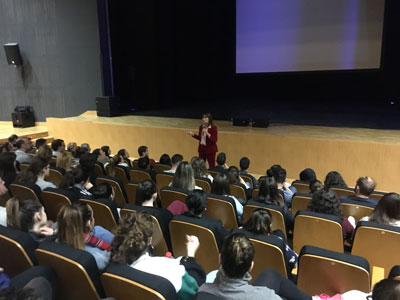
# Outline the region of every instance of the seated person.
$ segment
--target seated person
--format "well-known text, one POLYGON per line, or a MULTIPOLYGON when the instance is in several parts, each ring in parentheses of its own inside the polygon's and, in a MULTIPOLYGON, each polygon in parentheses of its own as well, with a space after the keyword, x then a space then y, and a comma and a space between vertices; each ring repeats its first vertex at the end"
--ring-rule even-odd
POLYGON ((129 158, 129 154, 126 149, 121 149, 117 152, 116 156, 117 155, 119 159, 117 161, 119 166, 122 166, 127 168, 131 168, 132 166, 131 162, 129 158))
POLYGON ((65 172, 71 171, 72 161, 72 157, 71 153, 70 153, 66 151, 63 152, 57 156, 56 161, 56 167, 61 169, 64 170, 64 174, 62 175, 65 175, 65 172))
POLYGON ((76 142, 69 142, 67 146, 67 151, 73 156, 71 157, 75 157, 75 153, 78 147, 76 142))
POLYGON ((138 163, 138 169, 144 170, 148 171, 150 175, 152 180, 155 181, 155 173, 150 167, 150 161, 148 157, 146 156, 139 158, 138 163))
POLYGON ((168 209, 155 207, 155 202, 157 198, 157 188, 154 182, 150 180, 146 180, 139 183, 136 194, 136 201, 135 205, 129 204, 125 205, 125 208, 131 209, 139 211, 146 211, 150 214, 154 216, 158 221, 166 242, 169 248, 171 244, 170 242, 169 223, 172 219, 173 215, 168 209))
POLYGON ((239 175, 239 170, 236 166, 232 166, 228 168, 227 176, 230 183, 231 184, 233 184, 241 186, 244 190, 246 195, 246 199, 248 200, 250 199, 252 194, 252 190, 250 184, 251 183, 246 183, 239 175))
POLYGON ((97 161, 101 163, 105 166, 108 163, 111 158, 111 150, 109 146, 102 146, 100 149, 100 153, 97 159, 97 161))
POLYGON ((147 157, 149 160, 150 168, 153 169, 155 164, 155 161, 153 159, 149 158, 149 150, 147 146, 141 146, 138 148, 138 152, 139 158, 147 157))
POLYGON ((98 175, 95 171, 95 167, 94 167, 97 160, 97 156, 95 154, 87 152, 81 155, 79 161, 79 165, 83 171, 84 173, 88 174, 89 178, 90 181, 93 186, 96 186, 96 179, 98 175))
POLYGON ((61 139, 56 139, 51 143, 51 147, 53 151, 52 154, 53 157, 57 157, 60 153, 65 151, 65 144, 63 140, 61 139))
POLYGON ((367 221, 374 222, 380 224, 400 227, 400 195, 396 193, 387 193, 381 198, 373 211, 370 216, 366 216, 359 221, 367 221))
POLYGON ((313 212, 332 215, 339 217, 342 221, 342 225, 343 235, 344 239, 349 240, 352 238, 353 230, 354 232, 355 222, 353 217, 346 218, 342 216, 342 211, 339 199, 333 191, 324 189, 321 189, 313 194, 310 202, 308 206, 308 210, 313 212), (348 220, 352 218, 352 223, 348 220))
POLYGON ((44 180, 45 177, 49 175, 50 165, 49 167, 48 161, 41 157, 33 157, 32 161, 27 170, 23 172, 18 175, 16 181, 23 184, 30 186, 35 185, 39 186, 41 190, 43 190, 49 187, 52 188, 56 188, 56 186, 51 182, 44 180))
POLYGON ((169 155, 167 154, 162 154, 160 157, 159 162, 160 164, 168 166, 171 166, 171 159, 169 155))
POLYGON ((256 187, 258 184, 258 180, 252 175, 247 172, 248 169, 250 165, 250 159, 246 157, 242 157, 240 160, 240 175, 245 175, 250 177, 252 181, 253 185, 253 187, 256 187))
POLYGON ((259 193, 257 197, 250 200, 245 205, 255 205, 259 206, 270 205, 274 205, 282 207, 284 211, 284 218, 287 231, 293 229, 294 223, 294 217, 290 210, 287 207, 284 201, 280 196, 278 190, 277 185, 273 177, 266 177, 262 182, 259 189, 259 193))
POLYGON ((219 250, 222 248, 223 241, 227 233, 221 221, 216 219, 213 219, 203 215, 203 213, 207 208, 207 195, 204 191, 195 190, 190 192, 186 199, 186 204, 189 210, 182 215, 175 215, 174 220, 184 221, 190 223, 205 227, 211 230, 214 234, 219 250))
POLYGON ((60 184, 60 188, 69 191, 73 196, 72 203, 82 198, 92 199, 92 194, 90 190, 92 190, 94 186, 90 183, 88 174, 84 172, 80 166, 79 166, 71 171, 66 173, 63 178, 60 184))
POLYGON ((213 181, 213 177, 209 174, 208 174, 205 162, 202 158, 197 157, 193 157, 191 161, 191 165, 193 169, 195 178, 205 178, 209 180, 211 184, 213 181))
POLYGON ((226 154, 222 152, 221 152, 217 155, 216 159, 217 165, 214 167, 208 169, 211 171, 222 173, 226 173, 228 168, 228 167, 226 163, 226 154))
POLYGON ((213 283, 205 283, 199 288, 199 292, 204 292, 212 294, 222 299, 237 300, 247 299, 258 300, 279 300, 283 298, 290 300, 312 300, 311 296, 305 294, 298 289, 296 285, 273 270, 269 269, 264 270, 255 280, 251 286, 249 282, 252 278, 249 273, 252 269, 254 264, 254 247, 252 243, 246 236, 241 233, 233 233, 226 238, 220 256, 220 268, 213 283))
POLYGON ((337 188, 347 189, 348 188, 347 185, 341 175, 341 174, 336 171, 330 171, 326 176, 324 183, 324 185, 326 189, 337 188))
POLYGON ((204 271, 200 265, 198 265, 194 257, 199 246, 199 242, 197 236, 187 236, 187 241, 186 245, 187 251, 186 256, 182 258, 177 258, 157 257, 152 255, 151 250, 151 243, 153 232, 153 221, 150 215, 145 212, 136 212, 123 217, 116 231, 117 232, 112 244, 112 248, 111 261, 115 263, 126 264, 138 270, 163 277, 171 282, 175 289, 178 295, 178 299, 192 299, 199 287, 205 280, 205 275, 204 271))
POLYGON ((317 179, 316 176, 315 172, 314 170, 310 168, 307 168, 300 172, 299 176, 300 180, 298 182, 302 183, 309 184, 313 181, 317 179))
POLYGON ((213 182, 211 190, 211 194, 219 195, 229 197, 233 199, 235 203, 236 211, 238 218, 240 224, 242 219, 243 213, 243 206, 245 202, 245 200, 240 198, 236 198, 235 196, 231 195, 230 186, 230 184, 226 174, 220 173, 215 178, 213 182))
POLYGON ((321 181, 317 180, 312 180, 314 181, 311 181, 309 185, 310 193, 310 194, 314 194, 315 192, 324 188, 324 187, 321 181))
POLYGON ((42 138, 38 138, 35 142, 35 146, 36 150, 41 149, 39 148, 43 146, 46 145, 47 141, 46 143, 46 139, 42 138))
MULTIPOLYGON (((51 148, 47 145, 44 145, 40 148, 39 148, 35 156, 38 157, 40 157, 50 162, 53 157, 51 148)), ((53 163, 50 165, 53 167, 57 166, 53 163)))
POLYGON ((36 242, 40 243, 44 241, 54 241, 56 238, 55 233, 56 235, 57 226, 50 221, 47 220, 47 216, 43 206, 39 202, 32 200, 20 200, 17 198, 11 198, 6 202, 7 220, 7 226, 16 229, 29 233, 36 242))
POLYGON ((179 165, 183 160, 183 156, 180 154, 174 154, 171 159, 171 163, 172 165, 170 170, 167 170, 163 172, 170 173, 175 173, 177 168, 179 165))
POLYGON ((355 195, 353 196, 344 196, 340 197, 340 200, 350 200, 359 202, 360 204, 365 203, 375 205, 377 205, 378 201, 369 197, 373 192, 375 188, 376 184, 372 178, 368 177, 364 176, 366 177, 359 177, 356 183, 354 190, 355 195))
POLYGON ((18 140, 16 144, 17 149, 15 152, 16 156, 16 160, 21 164, 23 163, 30 164, 32 159, 27 153, 32 149, 32 142, 27 138, 22 138, 18 140))
MULTIPOLYGON (((68 205, 61 207, 57 220, 58 225, 57 242, 64 243, 73 248, 84 250, 92 254, 100 271, 102 271, 108 264, 110 256, 110 244, 106 241, 91 234, 91 230, 93 229, 94 225, 93 213, 90 207, 83 203, 87 207, 83 207, 82 202, 78 201, 71 206, 68 205)), ((104 234, 104 237, 108 237, 112 240, 108 234, 104 234)))
POLYGON ((200 189, 201 191, 201 187, 196 186, 195 183, 194 172, 192 166, 187 162, 181 162, 178 167, 174 175, 174 177, 170 185, 172 187, 186 190, 191 191, 195 189, 200 189))
POLYGON ((293 196, 297 191, 297 189, 286 182, 286 170, 284 169, 279 165, 274 165, 267 171, 267 175, 270 177, 274 177, 274 178, 277 183, 278 189, 282 191, 284 195, 284 200, 287 206, 287 207, 291 207, 291 201, 293 196))
POLYGON ((84 148, 87 149, 87 153, 90 153, 91 152, 91 148, 89 144, 87 143, 82 143, 80 147, 80 148, 84 148))
POLYGON ((14 182, 17 176, 17 167, 16 154, 13 152, 2 152, 4 153, 0 153, 0 176, 5 183, 5 185, 9 190, 10 184, 14 182))
POLYGON ((102 203, 108 206, 109 207, 116 222, 118 223, 120 217, 119 210, 120 210, 117 206, 114 200, 115 194, 113 187, 108 183, 104 182, 99 184, 92 190, 92 195, 94 200, 98 202, 102 203))

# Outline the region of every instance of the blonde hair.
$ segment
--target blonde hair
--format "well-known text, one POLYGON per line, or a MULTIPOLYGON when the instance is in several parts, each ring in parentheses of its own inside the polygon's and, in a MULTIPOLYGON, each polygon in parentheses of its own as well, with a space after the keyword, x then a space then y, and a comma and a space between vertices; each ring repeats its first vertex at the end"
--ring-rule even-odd
POLYGON ((85 250, 84 234, 83 229, 83 222, 81 212, 75 207, 70 205, 66 205, 60 208, 57 220, 58 224, 58 229, 57 236, 59 241, 65 243, 71 247, 78 249, 85 250))
POLYGON ((61 168, 67 171, 71 171, 71 167, 72 157, 70 153, 66 151, 64 151, 57 156, 56 161, 56 167, 61 168))
POLYGON ((46 144, 42 146, 38 149, 38 150, 36 154, 37 157, 41 157, 47 160, 48 161, 50 161, 52 157, 52 149, 46 144))

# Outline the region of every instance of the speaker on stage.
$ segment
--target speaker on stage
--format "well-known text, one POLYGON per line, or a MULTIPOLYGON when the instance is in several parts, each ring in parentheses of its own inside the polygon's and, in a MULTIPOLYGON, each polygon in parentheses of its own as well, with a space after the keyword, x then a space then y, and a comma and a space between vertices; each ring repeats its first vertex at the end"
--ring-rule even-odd
POLYGON ((120 102, 118 97, 107 96, 103 96, 101 97, 97 97, 96 100, 96 108, 97 114, 98 116, 111 117, 119 116, 121 115, 120 108, 120 102))
POLYGON ((250 122, 249 118, 242 118, 238 117, 234 117, 232 118, 233 126, 248 126, 250 122))
POLYGON ((18 127, 22 128, 31 127, 35 126, 35 121, 34 114, 31 106, 16 106, 11 116, 13 125, 13 127, 18 127))
POLYGON ((6 52, 7 61, 9 65, 13 65, 16 67, 23 65, 23 63, 22 56, 21 56, 18 43, 6 43, 5 45, 4 43, 5 54, 6 52))
POLYGON ((252 125, 253 127, 257 127, 266 128, 269 126, 269 119, 267 118, 253 118, 252 125))

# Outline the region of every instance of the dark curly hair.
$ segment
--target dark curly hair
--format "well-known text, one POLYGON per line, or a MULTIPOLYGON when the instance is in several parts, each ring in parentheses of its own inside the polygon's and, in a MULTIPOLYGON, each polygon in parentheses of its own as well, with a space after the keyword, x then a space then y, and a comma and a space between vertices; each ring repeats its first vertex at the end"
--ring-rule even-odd
POLYGON ((347 185, 339 172, 335 171, 330 171, 326 176, 324 183, 324 185, 326 189, 335 188, 347 188, 347 185))
POLYGON ((342 217, 342 212, 339 199, 336 194, 332 191, 324 189, 320 189, 322 190, 317 191, 313 194, 312 199, 308 206, 308 210, 314 212, 333 215, 338 217, 342 217))
POLYGON ((136 212, 124 216, 117 228, 116 234, 112 242, 111 258, 113 262, 123 264, 131 264, 137 260, 141 255, 145 253, 148 248, 150 238, 152 237, 154 224, 151 215, 146 212, 136 212))

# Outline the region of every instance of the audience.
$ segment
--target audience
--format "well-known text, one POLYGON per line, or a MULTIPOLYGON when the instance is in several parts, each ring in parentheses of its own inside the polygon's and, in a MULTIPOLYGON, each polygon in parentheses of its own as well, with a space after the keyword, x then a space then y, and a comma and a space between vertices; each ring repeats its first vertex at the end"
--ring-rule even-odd
POLYGON ((183 156, 179 154, 174 154, 171 159, 171 163, 172 165, 170 170, 165 171, 163 172, 170 173, 175 173, 177 168, 179 165, 183 160, 183 156))
POLYGON ((228 168, 227 164, 226 163, 226 154, 222 152, 218 154, 216 158, 217 165, 214 167, 208 169, 211 171, 222 173, 226 173, 228 168))
POLYGON ((8 139, 8 141, 11 145, 14 148, 11 150, 15 150, 16 148, 16 144, 19 138, 16 134, 12 134, 8 139))
POLYGON ((379 224, 400 227, 400 195, 396 193, 387 193, 380 199, 374 210, 368 218, 368 216, 361 219, 360 221, 367 221, 374 222, 379 224))
POLYGON ((82 143, 80 147, 81 148, 87 149, 87 152, 90 153, 91 152, 91 148, 89 144, 87 143, 82 143))
POLYGON ((282 168, 282 167, 278 165, 274 165, 267 171, 267 175, 270 177, 274 177, 274 178, 277 183, 278 189, 282 191, 284 195, 284 200, 287 206, 291 208, 291 201, 293 196, 297 191, 297 189, 286 182, 286 170, 282 168))
POLYGON ((359 202, 360 204, 365 203, 371 204, 375 206, 378 202, 379 201, 368 197, 373 193, 373 192, 375 188, 376 184, 374 180, 372 178, 368 177, 364 176, 366 177, 359 177, 356 183, 354 190, 355 195, 353 196, 343 196, 339 199, 342 200, 350 200, 359 202))
POLYGON ((82 169, 84 173, 88 174, 90 182, 94 187, 96 184, 96 179, 98 175, 95 171, 94 166, 97 160, 97 156, 95 154, 86 152, 88 153, 81 155, 79 160, 79 164, 82 169))
POLYGON ((169 155, 167 154, 162 154, 160 157, 159 162, 160 164, 168 166, 171 166, 171 159, 169 155))
POLYGON ((141 146, 138 148, 138 152, 139 158, 147 157, 149 159, 150 165, 150 167, 152 170, 155 164, 155 162, 154 160, 149 158, 149 151, 147 146, 141 146))
POLYGON ((102 146, 100 149, 100 154, 98 158, 97 157, 97 161, 103 164, 104 166, 110 161, 111 157, 111 150, 109 146, 102 146))
POLYGON ((299 175, 300 180, 303 184, 304 183, 310 184, 311 182, 317 180, 316 175, 314 170, 310 168, 305 168, 299 175))
POLYGON ((0 176, 5 183, 5 186, 9 189, 10 184, 13 183, 16 178, 17 174, 17 169, 16 154, 13 152, 3 152, 5 153, 0 153, 0 176))
POLYGON ((35 147, 37 150, 41 148, 43 146, 47 144, 46 139, 42 138, 40 138, 36 140, 35 143, 35 147))
POLYGON ((90 191, 93 187, 89 180, 89 175, 83 171, 81 167, 76 167, 71 171, 66 173, 63 178, 60 184, 60 188, 64 189, 70 192, 72 197, 72 201, 74 202, 82 198, 91 198, 92 194, 90 191))
POLYGON ((129 159, 129 153, 124 149, 120 149, 117 153, 118 160, 118 165, 128 168, 130 168, 132 167, 131 162, 129 159))
POLYGON ((36 154, 36 157, 40 157, 50 162, 53 157, 51 148, 47 145, 43 145, 43 146, 39 148, 36 154))
POLYGON ((32 158, 26 153, 29 152, 32 148, 32 142, 27 138, 22 138, 17 141, 16 146, 17 150, 15 152, 16 156, 16 160, 21 164, 22 163, 30 164, 32 160, 32 158))
POLYGON ((18 175, 16 181, 29 186, 35 184, 40 187, 41 191, 49 187, 52 188, 56 188, 56 186, 51 182, 43 180, 45 177, 49 175, 50 165, 49 167, 48 161, 41 157, 33 157, 32 161, 27 170, 23 172, 18 175))
POLYGON ((324 183, 325 188, 327 189, 336 188, 340 188, 347 189, 347 185, 341 175, 336 171, 330 171, 326 176, 324 183))
POLYGON ((8 142, 4 142, 0 144, 0 154, 4 152, 9 152, 13 150, 13 146, 8 142))
POLYGON ((311 181, 309 185, 310 193, 310 194, 314 194, 315 192, 320 190, 324 188, 324 187, 321 181, 317 180, 312 180, 314 181, 311 181))
POLYGON ((51 145, 52 151, 53 149, 52 156, 57 157, 60 153, 65 151, 65 144, 63 140, 61 139, 54 139, 51 145))
POLYGON ((114 200, 115 196, 115 193, 113 188, 109 183, 105 182, 99 184, 94 188, 92 190, 92 195, 94 200, 98 202, 102 203, 106 205, 110 208, 112 214, 116 222, 118 222, 120 217, 119 212, 119 210, 114 200))
POLYGON ((253 187, 256 187, 258 184, 258 180, 252 175, 247 172, 248 169, 250 165, 250 159, 246 157, 242 157, 240 160, 240 175, 245 175, 251 178, 253 185, 253 187))
POLYGON ((61 169, 65 171, 66 172, 71 171, 72 161, 72 157, 70 153, 66 151, 64 151, 57 156, 56 161, 56 167, 61 169))
POLYGON ((213 181, 213 177, 209 174, 208 174, 205 162, 202 158, 197 157, 193 157, 191 161, 191 165, 193 169, 195 178, 205 178, 209 180, 211 184, 213 181))
POLYGON ((72 142, 68 143, 67 147, 67 151, 72 154, 73 157, 75 157, 75 154, 78 147, 76 142, 72 142))
POLYGON ((244 190, 246 194, 246 199, 250 199, 251 197, 251 193, 250 184, 245 182, 239 175, 239 170, 236 166, 232 166, 228 168, 227 176, 230 183, 231 184, 233 184, 241 186, 244 190))
POLYGON ((145 212, 137 212, 126 215, 121 221, 117 228, 116 234, 112 244, 111 257, 113 263, 126 264, 141 271, 160 276, 171 282, 175 289, 178 295, 178 299, 192 299, 197 292, 199 286, 205 282, 205 275, 204 271, 200 265, 198 265, 194 257, 199 246, 199 242, 197 236, 186 236, 187 240, 186 247, 187 251, 185 256, 181 258, 172 258, 152 256, 151 243, 154 225, 151 216, 145 212))
POLYGON ((191 191, 195 189, 201 189, 201 188, 195 185, 194 171, 193 170, 192 166, 187 162, 181 162, 175 172, 174 177, 170 185, 175 188, 185 189, 186 190, 191 191))

